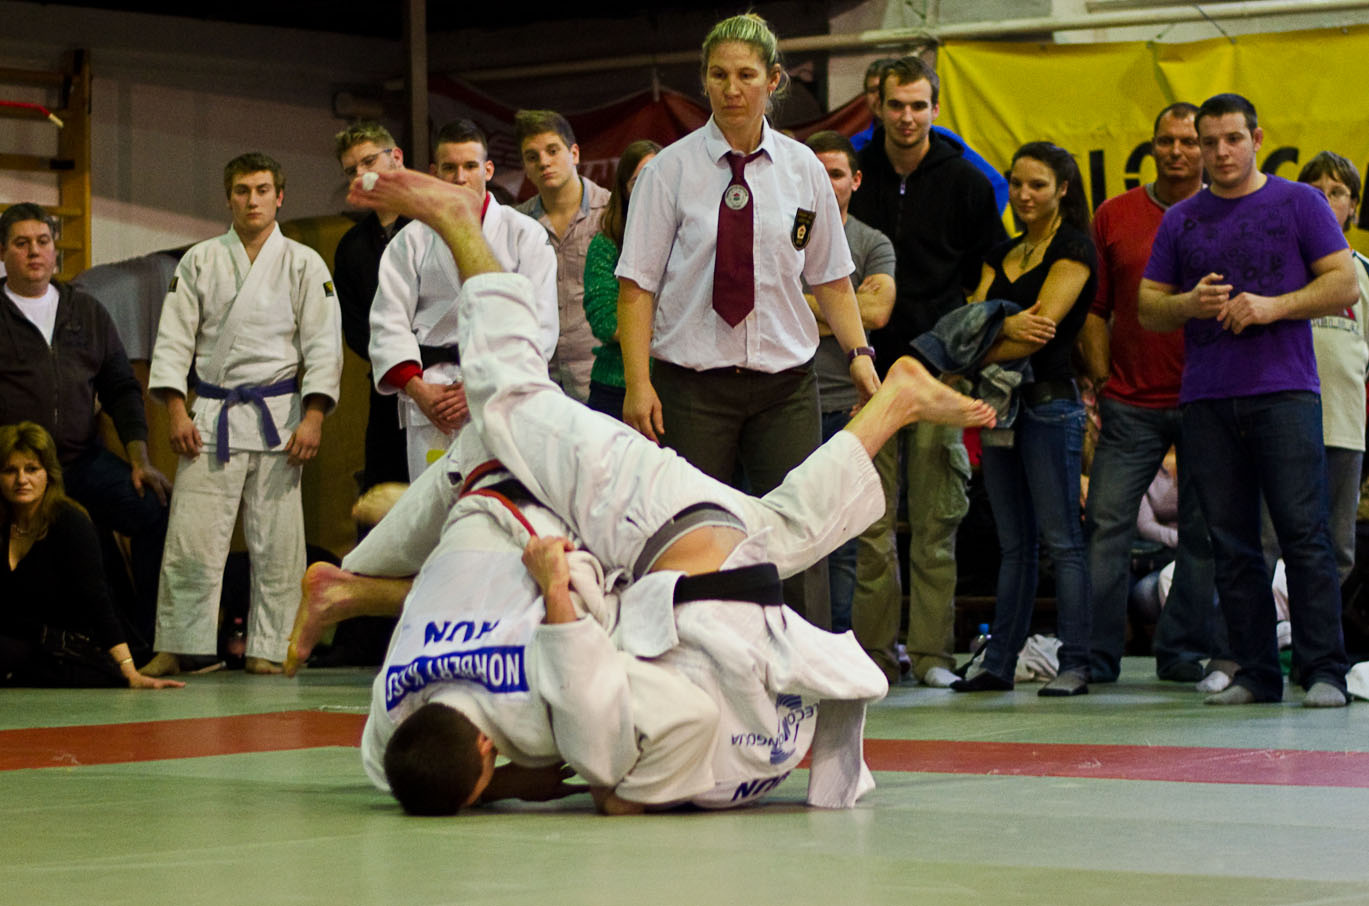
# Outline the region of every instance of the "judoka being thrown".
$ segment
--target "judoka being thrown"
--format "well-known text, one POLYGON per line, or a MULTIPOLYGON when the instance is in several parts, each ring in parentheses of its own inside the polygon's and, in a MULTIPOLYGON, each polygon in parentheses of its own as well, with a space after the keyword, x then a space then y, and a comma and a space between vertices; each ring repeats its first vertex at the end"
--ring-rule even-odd
POLYGON ((499 272, 480 232, 478 203, 470 192, 406 171, 383 175, 368 189, 354 182, 350 200, 364 206, 383 205, 430 224, 451 248, 463 277, 460 344, 473 426, 414 486, 337 571, 311 573, 292 643, 292 659, 305 657, 325 625, 350 616, 397 610, 409 577, 422 562, 375 690, 362 753, 374 781, 391 789, 409 811, 453 812, 499 790, 492 762, 497 751, 526 769, 565 761, 591 783, 601 810, 615 812, 686 801, 715 806, 741 804, 778 783, 812 746, 809 803, 847 807, 872 784, 859 750, 865 705, 888 688, 850 636, 824 634, 778 603, 777 579, 801 570, 868 525, 884 505, 871 457, 898 428, 917 420, 960 425, 992 424, 993 410, 942 385, 910 358, 894 364, 884 385, 847 426, 760 500, 712 480, 635 432, 566 398, 552 382, 534 341, 539 326, 525 279, 499 272), (548 535, 559 522, 596 556, 586 581, 575 581, 566 545, 548 535), (516 652, 517 675, 473 668, 498 651, 516 652), (521 575, 509 572, 508 540, 530 538, 521 575), (462 668, 462 646, 480 647, 485 659, 462 668), (571 588, 580 593, 576 611, 563 606, 571 588), (491 473, 476 466, 489 457, 499 461, 491 473), (526 502, 510 507, 500 491, 526 502))

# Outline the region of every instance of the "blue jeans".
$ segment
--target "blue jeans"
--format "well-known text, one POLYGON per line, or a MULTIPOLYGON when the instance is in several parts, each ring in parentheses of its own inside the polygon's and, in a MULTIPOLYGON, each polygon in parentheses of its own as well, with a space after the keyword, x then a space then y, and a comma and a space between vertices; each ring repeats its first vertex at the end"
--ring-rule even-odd
POLYGON ((1033 407, 1024 405, 1015 426, 1014 447, 984 447, 982 460, 985 484, 994 516, 1002 556, 991 636, 984 663, 985 669, 1001 679, 1012 681, 1017 657, 1028 634, 1038 581, 1038 532, 1054 563, 1057 589, 1057 635, 1061 642, 1059 670, 1078 670, 1087 674, 1089 661, 1090 611, 1089 581, 1079 506, 1081 459, 1085 412, 1079 401, 1057 399, 1033 407))
POLYGON ((1154 647, 1157 669, 1161 672, 1181 662, 1206 660, 1220 653, 1225 645, 1224 630, 1214 598, 1212 556, 1206 528, 1193 484, 1188 459, 1202 453, 1183 444, 1180 410, 1137 407, 1104 397, 1100 402, 1101 430, 1092 465, 1084 522, 1092 596, 1091 679, 1110 682, 1118 677, 1125 641, 1131 558, 1139 506, 1170 445, 1178 445, 1180 517, 1173 588, 1155 627, 1154 647))
MULTIPOLYGON (((852 537, 827 556, 829 585, 831 600, 831 632, 842 633, 851 628, 851 609, 856 580, 858 541, 856 537, 852 537)), ((849 409, 822 413, 822 438, 824 443, 845 427, 850 421, 849 409)))
POLYGON ((1260 537, 1260 500, 1263 493, 1287 567, 1294 659, 1300 665, 1303 687, 1322 680, 1344 691, 1347 662, 1341 625, 1341 602, 1334 551, 1328 526, 1329 508, 1320 398, 1309 391, 1289 391, 1245 397, 1190 402, 1183 407, 1183 432, 1196 451, 1191 464, 1198 495, 1209 526, 1216 570, 1216 584, 1228 630, 1230 655, 1240 667, 1234 681, 1251 691, 1257 701, 1279 701, 1282 697, 1282 679, 1276 639, 1274 605, 1260 537))

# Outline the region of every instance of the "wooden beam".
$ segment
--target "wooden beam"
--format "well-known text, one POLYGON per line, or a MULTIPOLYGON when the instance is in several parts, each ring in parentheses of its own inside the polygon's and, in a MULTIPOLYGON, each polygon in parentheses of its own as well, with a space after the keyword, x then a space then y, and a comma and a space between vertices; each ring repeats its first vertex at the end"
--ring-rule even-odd
POLYGON ((405 0, 403 22, 403 50, 405 57, 405 89, 407 116, 403 139, 406 145, 406 160, 411 168, 426 171, 430 162, 428 118, 429 114, 427 26, 426 0, 405 0))

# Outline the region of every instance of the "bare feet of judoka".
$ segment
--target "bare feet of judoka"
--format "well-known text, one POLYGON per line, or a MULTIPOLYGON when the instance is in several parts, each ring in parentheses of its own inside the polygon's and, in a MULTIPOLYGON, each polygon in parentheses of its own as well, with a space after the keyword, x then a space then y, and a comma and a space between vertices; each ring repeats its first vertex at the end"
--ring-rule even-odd
POLYGON ((250 656, 245 658, 244 669, 248 674, 269 675, 280 675, 283 671, 283 664, 264 658, 250 656))
POLYGON ((345 597, 346 587, 352 575, 338 567, 326 562, 316 562, 307 569, 302 584, 302 593, 290 639, 283 671, 286 676, 293 677, 308 658, 325 629, 339 621, 331 616, 335 604, 345 597))
POLYGON ((154 677, 172 676, 180 674, 205 674, 219 670, 225 666, 225 662, 214 655, 180 655, 169 652, 157 652, 152 659, 140 668, 138 672, 147 677, 154 677))
POLYGON ((899 428, 914 422, 924 422, 947 425, 992 427, 996 421, 995 410, 985 402, 967 397, 934 378, 919 361, 906 356, 897 360, 890 368, 879 391, 855 415, 845 429, 858 437, 872 457, 899 428))

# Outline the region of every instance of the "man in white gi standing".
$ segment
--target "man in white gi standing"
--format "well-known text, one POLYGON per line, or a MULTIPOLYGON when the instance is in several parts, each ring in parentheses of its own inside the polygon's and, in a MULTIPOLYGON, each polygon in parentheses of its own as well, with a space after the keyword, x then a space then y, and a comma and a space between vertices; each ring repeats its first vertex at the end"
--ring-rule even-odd
MULTIPOLYGON (((403 394, 399 407, 401 427, 405 428, 410 480, 415 480, 433 460, 441 456, 467 417, 457 338, 456 302, 463 279, 449 249, 427 224, 410 223, 396 234, 381 258, 377 291, 371 307, 370 355, 376 387, 381 394, 403 394)), ((533 219, 498 204, 485 189, 494 172, 484 133, 470 120, 456 120, 438 131, 431 173, 452 184, 470 186, 482 200, 482 230, 502 268, 528 277, 533 282, 537 299, 546 303, 545 333, 539 339, 550 355, 557 342, 556 259, 544 229, 533 219)))
POLYGON ((152 360, 148 387, 169 409, 171 447, 180 457, 159 589, 154 657, 143 671, 154 677, 217 664, 217 618, 223 571, 239 509, 243 512, 252 579, 247 629, 246 669, 254 673, 279 673, 286 653, 292 608, 306 564, 300 485, 302 464, 317 455, 324 416, 337 403, 342 362, 340 321, 327 268, 317 252, 283 236, 275 218, 285 193, 281 165, 262 153, 248 153, 228 162, 223 175, 233 222, 227 234, 194 245, 182 259, 165 300, 152 360), (189 389, 197 391, 193 414, 186 405, 189 389), (188 385, 193 367, 199 383, 188 385))

